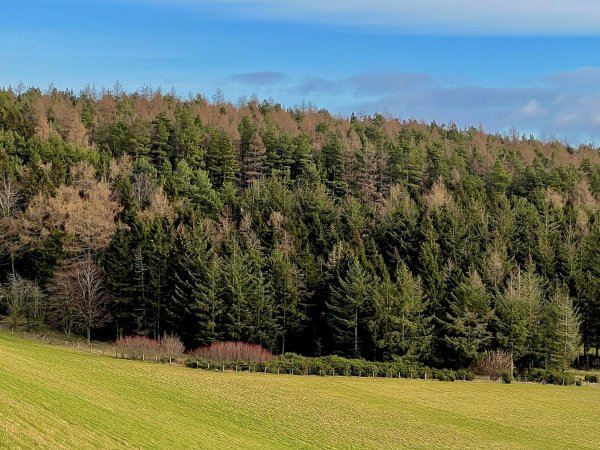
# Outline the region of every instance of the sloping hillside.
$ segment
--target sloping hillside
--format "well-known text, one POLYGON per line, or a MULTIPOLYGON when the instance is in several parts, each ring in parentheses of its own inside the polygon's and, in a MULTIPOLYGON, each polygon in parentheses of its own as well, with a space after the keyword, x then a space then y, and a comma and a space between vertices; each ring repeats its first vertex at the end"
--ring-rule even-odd
POLYGON ((391 448, 395 447, 512 448, 520 447, 593 448, 599 445, 600 424, 597 420, 600 389, 588 387, 558 387, 520 384, 508 385, 485 383, 448 383, 417 380, 333 378, 196 371, 178 367, 117 359, 33 343, 3 332, 0 336, 0 447, 31 448, 37 446, 48 448, 241 448, 293 447, 298 448, 391 448))

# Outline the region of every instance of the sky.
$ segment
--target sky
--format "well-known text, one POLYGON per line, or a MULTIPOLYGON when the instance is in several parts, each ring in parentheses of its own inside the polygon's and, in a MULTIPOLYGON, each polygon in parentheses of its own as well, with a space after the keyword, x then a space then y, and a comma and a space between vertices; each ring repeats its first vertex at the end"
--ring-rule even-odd
POLYGON ((183 97, 200 93, 210 99, 219 88, 230 102, 255 95, 260 99, 272 99, 290 108, 307 102, 338 115, 385 113, 404 119, 481 127, 490 132, 517 132, 543 139, 557 139, 571 144, 590 143, 600 146, 600 1, 596 0, 368 0, 3 0, 0 16, 0 87, 25 85, 79 90, 90 84, 98 89, 111 88, 117 80, 128 92, 149 86, 167 91, 173 89, 183 97))

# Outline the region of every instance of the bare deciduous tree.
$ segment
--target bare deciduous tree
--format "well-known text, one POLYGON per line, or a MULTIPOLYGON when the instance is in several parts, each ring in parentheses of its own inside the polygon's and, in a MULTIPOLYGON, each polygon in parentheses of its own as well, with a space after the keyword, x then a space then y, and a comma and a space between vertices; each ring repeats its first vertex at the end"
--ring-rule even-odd
POLYGON ((20 195, 18 187, 13 177, 6 173, 3 173, 0 179, 0 248, 10 255, 12 274, 15 275, 15 268, 14 263, 16 255, 21 247, 19 240, 19 228, 20 222, 18 218, 18 206, 20 199, 20 195))
POLYGON ((43 294, 40 288, 33 282, 23 278, 15 274, 11 274, 6 284, 0 286, 0 299, 5 303, 8 308, 8 315, 13 329, 17 326, 18 320, 22 317, 26 317, 28 320, 41 318, 41 302, 43 294))
POLYGON ((104 287, 104 276, 101 268, 94 263, 89 254, 81 259, 69 260, 62 263, 51 281, 49 288, 51 295, 51 306, 54 316, 60 323, 66 336, 69 337, 73 328, 85 330, 88 342, 90 342, 92 329, 102 326, 110 319, 107 309, 109 297, 104 287))
POLYGON ((510 353, 502 351, 487 351, 481 359, 474 369, 478 373, 489 376, 492 381, 496 380, 501 376, 503 372, 511 370, 512 360, 510 353))

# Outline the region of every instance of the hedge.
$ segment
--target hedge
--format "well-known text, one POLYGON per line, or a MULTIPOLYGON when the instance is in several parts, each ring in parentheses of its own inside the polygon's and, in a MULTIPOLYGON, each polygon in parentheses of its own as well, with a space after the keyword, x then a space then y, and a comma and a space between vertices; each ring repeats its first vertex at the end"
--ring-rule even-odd
POLYGON ((337 356, 313 357, 306 357, 292 353, 288 353, 265 362, 231 361, 227 362, 219 362, 193 357, 186 361, 187 366, 193 368, 222 370, 251 371, 270 373, 280 373, 302 375, 341 376, 379 377, 435 379, 446 381, 471 381, 475 378, 474 374, 466 370, 433 369, 417 364, 404 361, 382 362, 374 362, 361 359, 350 359, 337 356))

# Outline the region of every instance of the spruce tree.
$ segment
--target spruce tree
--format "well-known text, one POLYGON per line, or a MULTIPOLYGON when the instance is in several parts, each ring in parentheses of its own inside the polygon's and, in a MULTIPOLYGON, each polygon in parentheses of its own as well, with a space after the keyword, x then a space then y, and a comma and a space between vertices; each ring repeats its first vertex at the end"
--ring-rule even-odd
POLYGON ((345 166, 343 152, 343 146, 341 138, 338 134, 333 134, 322 150, 322 159, 325 176, 325 180, 326 184, 336 196, 342 196, 345 194, 347 186, 343 180, 345 171, 345 166))
POLYGON ((361 265, 358 259, 355 257, 351 260, 347 272, 338 276, 337 283, 331 285, 330 298, 326 303, 328 311, 328 320, 338 351, 347 356, 361 357, 361 344, 370 337, 363 334, 368 317, 367 313, 371 311, 374 281, 361 265))
POLYGON ((444 323, 446 345, 455 356, 457 367, 467 367, 478 360, 479 355, 489 346, 492 336, 488 326, 492 313, 490 305, 490 297, 477 271, 472 271, 469 277, 460 283, 452 295, 448 313, 444 323))

